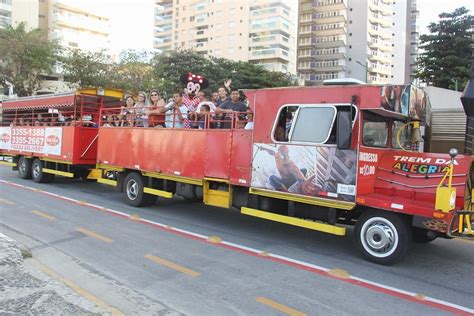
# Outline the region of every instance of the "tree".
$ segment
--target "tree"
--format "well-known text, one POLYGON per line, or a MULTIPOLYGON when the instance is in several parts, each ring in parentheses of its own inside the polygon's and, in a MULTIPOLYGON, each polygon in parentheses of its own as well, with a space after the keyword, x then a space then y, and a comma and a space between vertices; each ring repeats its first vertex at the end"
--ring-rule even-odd
POLYGON ((68 49, 61 58, 62 68, 62 72, 65 78, 65 81, 70 82, 70 86, 83 88, 90 87, 109 87, 110 77, 112 66, 110 62, 110 57, 104 51, 92 52, 83 51, 76 49, 68 49))
POLYGON ((428 27, 430 34, 421 36, 420 39, 422 52, 418 60, 419 71, 416 76, 424 81, 429 85, 453 89, 457 84, 458 89, 462 89, 469 78, 470 65, 472 56, 471 49, 473 42, 472 36, 473 32, 472 26, 474 21, 473 16, 468 14, 469 10, 464 7, 455 9, 452 13, 443 13, 439 15, 441 20, 437 23, 431 23, 428 27))
POLYGON ((57 53, 60 46, 54 41, 48 42, 44 40, 45 37, 41 30, 37 29, 27 30, 26 24, 23 22, 14 27, 8 25, 4 29, 0 29, 0 83, 11 82, 14 86, 14 91, 19 96, 24 96, 33 95, 41 86, 42 80, 42 76, 51 74, 52 69, 57 59, 57 53))
POLYGON ((109 85, 116 88, 119 88, 125 91, 135 94, 142 90, 148 90, 156 86, 156 81, 153 75, 153 70, 147 52, 129 49, 121 52, 119 56, 119 63, 113 64, 111 73, 109 78, 110 82, 109 85))
POLYGON ((246 62, 229 60, 224 58, 206 57, 190 50, 183 50, 181 51, 172 51, 160 54, 155 56, 152 62, 154 75, 158 80, 157 84, 160 89, 169 93, 174 89, 182 89, 183 85, 179 80, 180 75, 187 72, 191 72, 204 75, 209 81, 209 88, 206 89, 207 92, 216 91, 219 86, 223 84, 225 79, 232 79, 232 86, 244 89, 252 89, 296 85, 296 82, 287 74, 279 72, 270 71, 261 66, 246 62))

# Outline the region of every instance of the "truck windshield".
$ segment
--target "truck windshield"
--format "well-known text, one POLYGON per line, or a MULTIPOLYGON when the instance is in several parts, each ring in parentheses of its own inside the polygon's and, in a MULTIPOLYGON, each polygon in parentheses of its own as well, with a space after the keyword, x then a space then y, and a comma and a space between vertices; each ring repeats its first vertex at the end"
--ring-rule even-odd
POLYGON ((369 112, 363 112, 363 145, 373 147, 387 147, 388 133, 388 119, 379 115, 369 112))
POLYGON ((413 125, 411 124, 406 125, 405 122, 393 120, 392 131, 392 147, 398 149, 405 149, 409 150, 411 146, 412 137, 413 129, 413 125))

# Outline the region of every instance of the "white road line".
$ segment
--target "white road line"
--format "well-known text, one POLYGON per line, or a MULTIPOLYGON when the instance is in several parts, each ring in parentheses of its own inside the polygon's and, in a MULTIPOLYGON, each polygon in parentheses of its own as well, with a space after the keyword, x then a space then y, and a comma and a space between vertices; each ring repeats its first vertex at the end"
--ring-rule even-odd
MULTIPOLYGON (((383 289, 406 296, 410 297, 415 301, 418 294, 401 289, 365 279, 353 276, 349 276, 348 280, 355 281, 366 285, 370 285, 376 288, 383 289)), ((293 264, 326 273, 332 269, 323 267, 288 257, 270 253, 266 257, 261 258, 273 258, 293 264)), ((207 242, 208 236, 177 228, 157 222, 140 218, 140 220, 132 220, 135 222, 144 222, 167 230, 174 231, 200 239, 207 242)), ((130 218, 134 214, 129 214, 96 205, 95 204, 85 203, 78 200, 51 193, 44 191, 40 191, 37 193, 49 194, 78 204, 87 206, 107 212, 130 218)), ((442 306, 449 307, 474 315, 474 310, 467 307, 430 297, 427 296, 419 302, 428 301, 442 306)), ((215 245, 223 244, 227 246, 253 253, 258 254, 262 253, 264 251, 225 241, 220 242, 215 245)), ((35 191, 36 189, 0 179, 0 183, 16 186, 35 191)), ((427 305, 432 307, 432 305, 427 305)))

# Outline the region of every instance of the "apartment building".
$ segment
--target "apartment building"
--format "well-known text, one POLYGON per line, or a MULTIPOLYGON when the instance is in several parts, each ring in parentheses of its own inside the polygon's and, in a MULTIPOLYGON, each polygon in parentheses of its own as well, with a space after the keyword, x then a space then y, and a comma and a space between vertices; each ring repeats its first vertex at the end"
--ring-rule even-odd
POLYGON ((37 28, 38 26, 39 13, 38 10, 38 0, 0 0, 0 28, 4 27, 7 25, 15 25, 21 22, 25 22, 28 29, 29 28, 37 28))
POLYGON ((394 19, 393 26, 395 35, 392 44, 393 50, 393 54, 392 83, 399 84, 410 83, 413 79, 413 75, 416 71, 416 61, 418 54, 419 32, 419 14, 417 0, 409 0, 405 1, 397 1, 394 5, 394 17, 401 17, 398 19, 394 19))
POLYGON ((77 48, 88 51, 97 51, 103 49, 107 49, 110 45, 110 41, 109 37, 111 30, 109 16, 98 12, 91 2, 76 0, 43 0, 46 4, 48 12, 47 18, 48 32, 48 38, 58 40, 61 45, 68 48, 77 48))
POLYGON ((92 2, 76 0, 0 0, 0 27, 7 25, 15 25, 21 22, 25 22, 28 28, 39 28, 45 31, 45 36, 50 40, 56 39, 63 47, 74 48, 79 48, 83 50, 94 51, 108 48, 110 45, 109 37, 111 30, 109 17, 105 14, 99 12, 92 2))
POLYGON ((398 83, 408 83, 410 75, 410 63, 408 55, 416 56, 417 52, 410 48, 410 42, 417 42, 417 37, 412 39, 410 34, 412 19, 416 20, 416 14, 412 14, 412 0, 393 2, 389 0, 299 0, 297 69, 299 77, 304 80, 306 85, 316 85, 327 79, 354 78, 373 84, 398 83))
POLYGON ((272 70, 295 73, 296 13, 291 0, 244 0, 236 1, 214 0, 155 0, 155 17, 154 46, 157 52, 180 49, 191 49, 201 54, 255 63, 272 70))

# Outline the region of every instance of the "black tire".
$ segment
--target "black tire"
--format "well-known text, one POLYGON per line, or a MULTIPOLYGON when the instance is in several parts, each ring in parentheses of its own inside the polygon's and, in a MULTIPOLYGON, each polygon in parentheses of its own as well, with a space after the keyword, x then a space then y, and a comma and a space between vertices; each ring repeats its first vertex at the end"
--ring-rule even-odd
POLYGON ((44 165, 42 161, 37 158, 33 160, 32 167, 31 166, 32 171, 31 172, 33 181, 37 183, 46 183, 50 182, 54 179, 54 175, 52 174, 44 173, 43 170, 44 165))
POLYGON ((399 215, 395 213, 381 212, 372 212, 368 211, 361 216, 357 221, 354 232, 357 244, 359 250, 368 260, 378 264, 386 265, 390 265, 395 263, 404 257, 412 241, 412 233, 411 228, 407 222, 399 215))
POLYGON ((128 205, 139 207, 144 206, 148 206, 154 204, 157 198, 157 196, 144 193, 144 183, 143 178, 139 173, 133 172, 127 175, 124 182, 124 188, 123 186, 124 196, 126 201, 128 205))
POLYGON ((413 240, 415 243, 419 243, 424 244, 434 241, 436 238, 437 240, 437 236, 433 234, 432 236, 428 234, 429 231, 425 229, 421 228, 413 228, 413 240))
POLYGON ((18 168, 19 177, 22 179, 31 179, 32 175, 31 168, 32 170, 31 163, 31 159, 29 159, 23 156, 22 155, 19 159, 17 164, 18 168))

